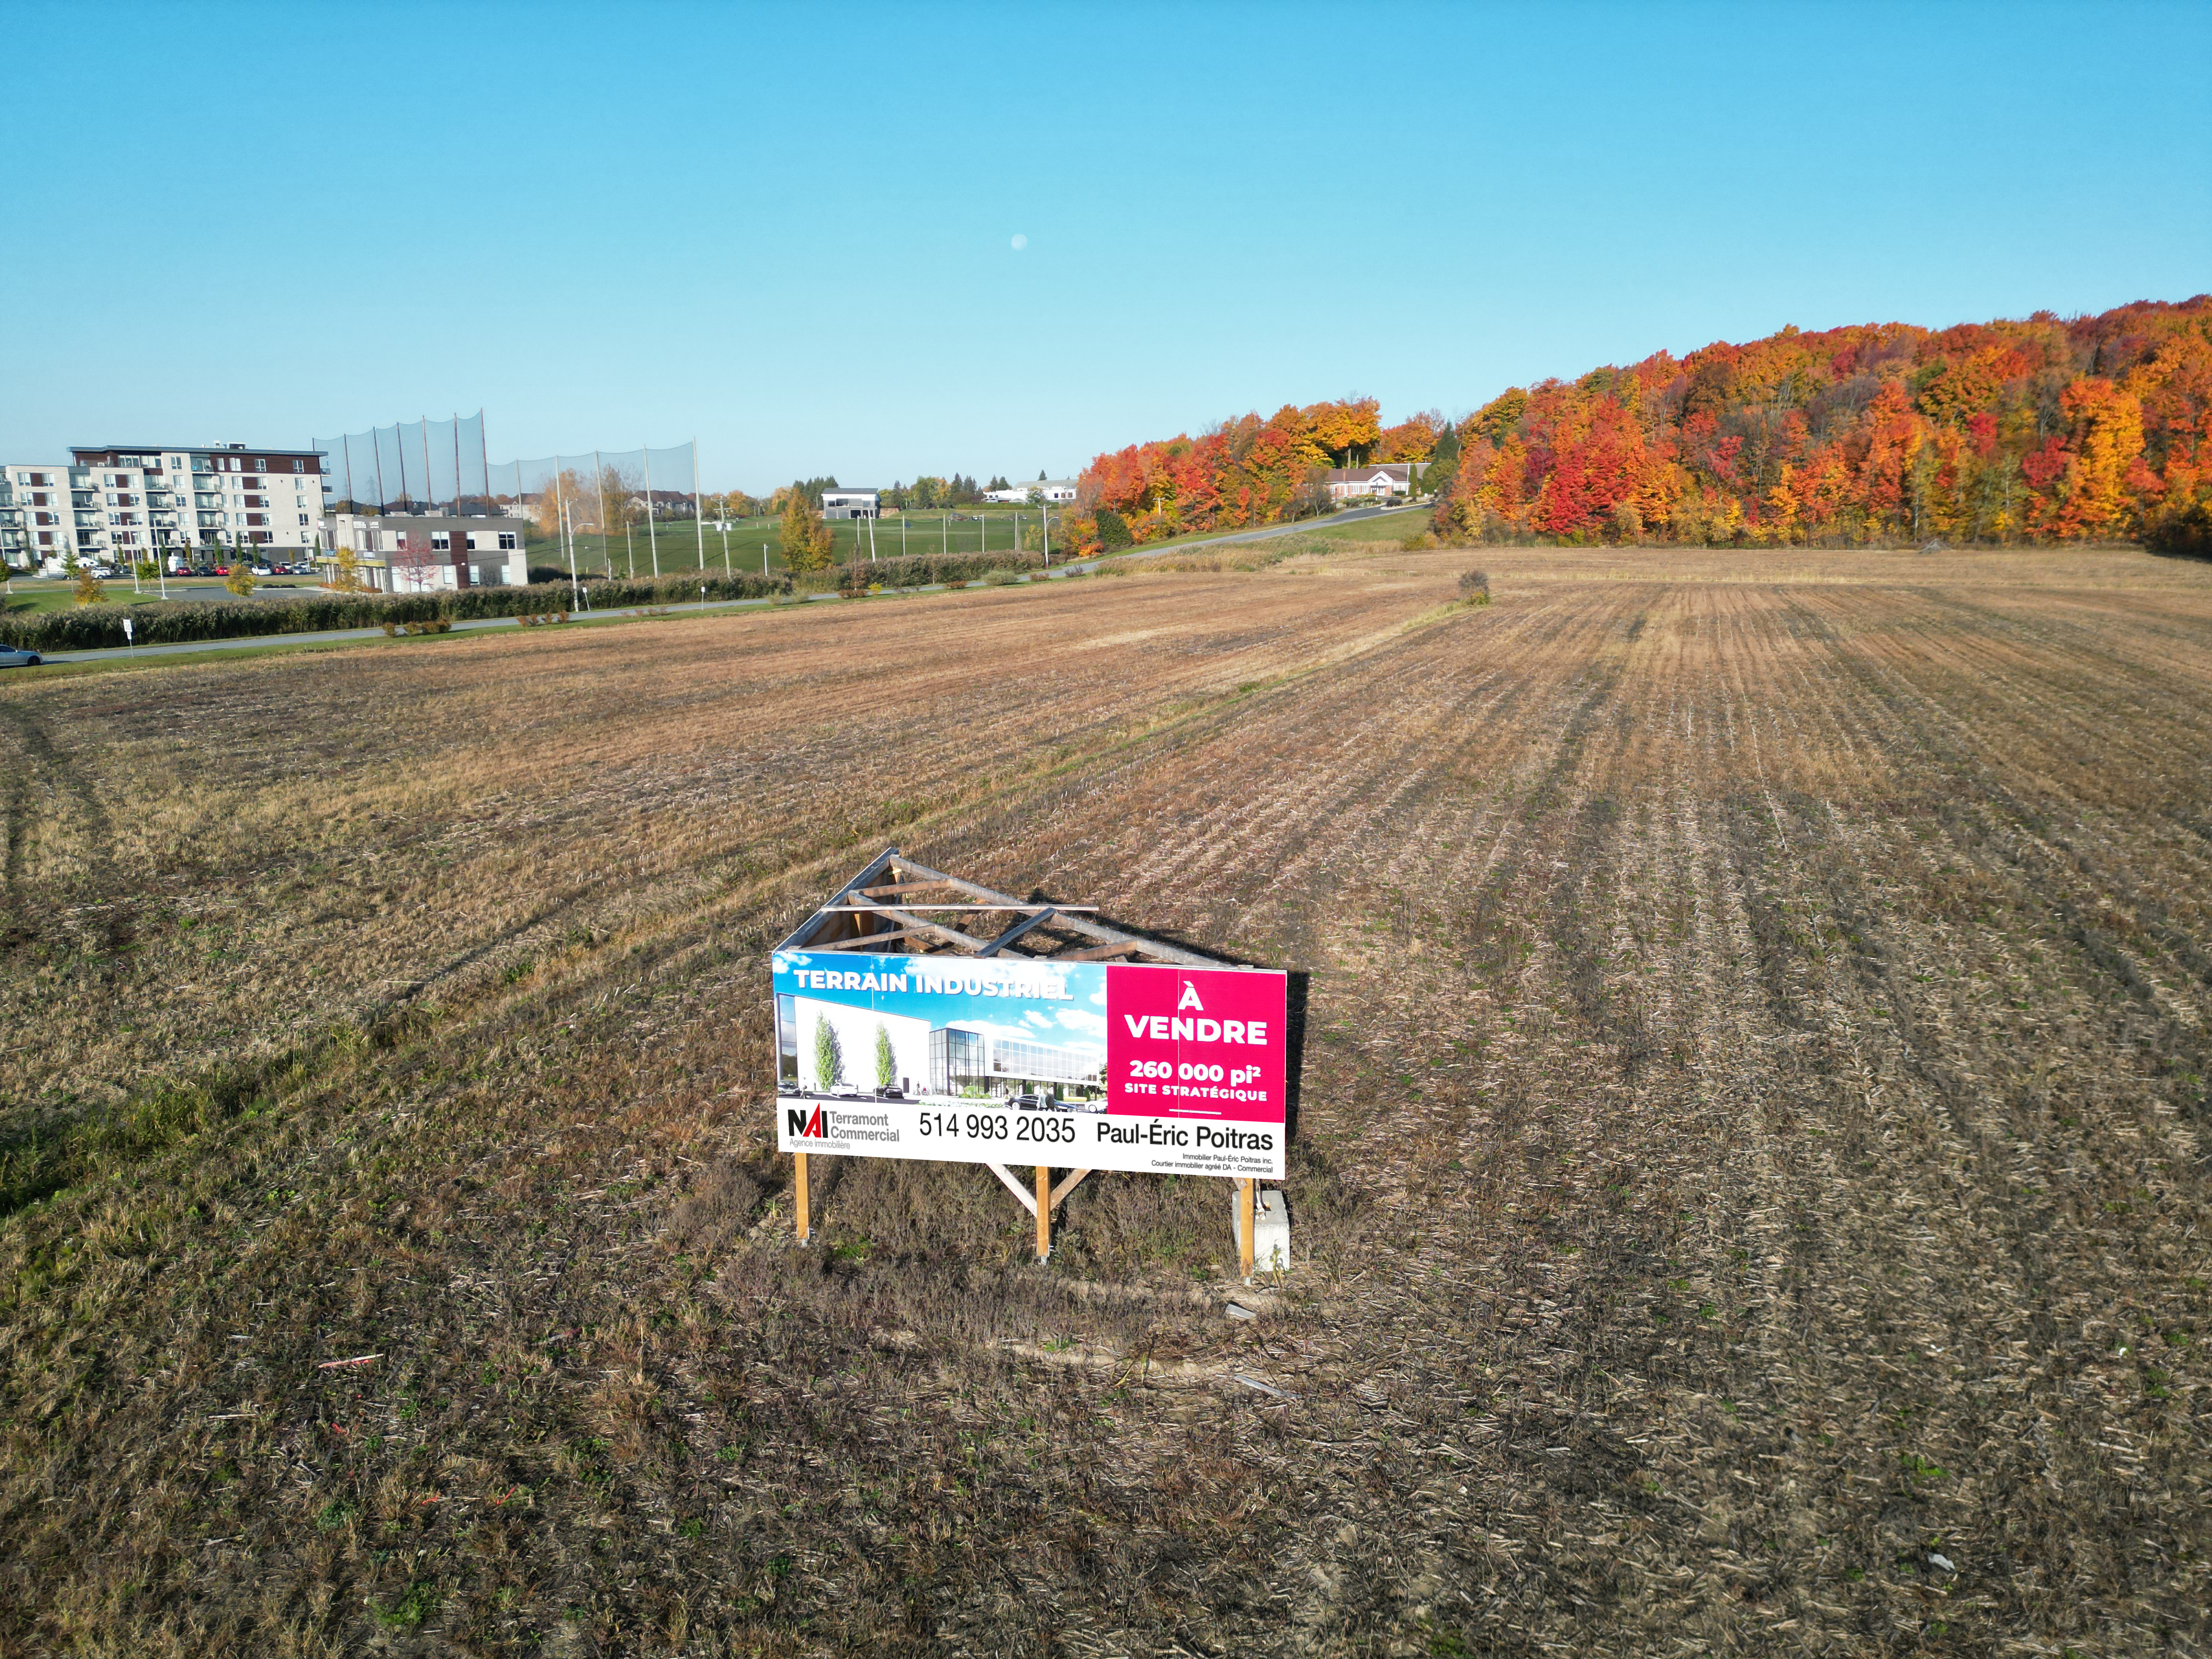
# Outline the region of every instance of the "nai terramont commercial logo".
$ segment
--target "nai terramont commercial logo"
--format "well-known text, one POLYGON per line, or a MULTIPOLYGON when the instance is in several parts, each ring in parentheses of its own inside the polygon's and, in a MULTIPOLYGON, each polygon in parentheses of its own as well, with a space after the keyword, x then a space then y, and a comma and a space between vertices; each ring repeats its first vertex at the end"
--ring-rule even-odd
POLYGON ((772 957, 776 1011, 779 1128, 782 1150, 1282 1178, 1285 1139, 1286 976, 1281 973, 1115 963, 1071 963, 785 951, 772 957))

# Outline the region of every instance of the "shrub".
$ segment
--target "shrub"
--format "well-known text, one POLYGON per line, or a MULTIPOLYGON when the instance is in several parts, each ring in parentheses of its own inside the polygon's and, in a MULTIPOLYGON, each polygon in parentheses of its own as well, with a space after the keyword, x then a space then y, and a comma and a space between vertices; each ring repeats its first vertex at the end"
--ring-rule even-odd
POLYGON ((1438 544, 1434 536, 1426 531, 1402 538, 1400 544, 1401 550, 1406 551, 1419 551, 1434 548, 1438 544))
POLYGON ((2212 559, 2212 506, 2200 501, 2180 512, 2170 514, 2152 526, 2145 534, 2144 544, 2150 550, 2168 555, 2212 559))
POLYGON ((922 554, 886 557, 866 563, 860 570, 863 580, 890 587, 911 587, 975 580, 999 569, 1025 571, 1042 568, 1042 554, 993 550, 988 553, 922 554))
POLYGON ((1132 544, 1133 539, 1126 520, 1120 513, 1111 508, 1101 507, 1095 515, 1098 543, 1102 547, 1109 550, 1127 547, 1132 544))
POLYGON ((1471 570, 1462 574, 1457 583, 1462 602, 1478 605, 1489 604, 1492 600, 1487 574, 1479 570, 1471 570))

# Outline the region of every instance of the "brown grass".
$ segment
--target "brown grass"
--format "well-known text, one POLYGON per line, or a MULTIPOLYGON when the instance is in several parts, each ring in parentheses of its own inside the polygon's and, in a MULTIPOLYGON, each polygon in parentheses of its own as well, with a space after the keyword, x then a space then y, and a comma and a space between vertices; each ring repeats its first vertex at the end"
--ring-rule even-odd
POLYGON ((2212 571, 2129 555, 1403 551, 1393 544, 1247 572, 1203 572, 0 686, 6 882, 0 1330, 0 1650, 80 1654, 1064 1652, 2196 1652, 2208 1639, 2205 1142, 2212 982, 2212 571), (769 1152, 763 952, 806 902, 887 841, 1003 888, 1043 891, 1310 975, 1292 1202, 1298 1266, 1249 1322, 1223 1318, 1228 1210, 1220 1184, 1095 1176, 1070 1200, 1053 1268, 1023 1264, 1028 1219, 981 1170, 823 1160, 821 1249, 789 1248, 785 1165, 769 1152), (1497 603, 1441 611, 1479 562, 1497 603))

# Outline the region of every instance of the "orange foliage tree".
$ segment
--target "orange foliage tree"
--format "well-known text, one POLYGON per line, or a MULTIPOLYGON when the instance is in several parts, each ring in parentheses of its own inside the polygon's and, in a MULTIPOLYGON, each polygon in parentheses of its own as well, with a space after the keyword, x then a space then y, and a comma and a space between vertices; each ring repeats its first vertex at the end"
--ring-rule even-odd
POLYGON ((1716 343, 1679 360, 1663 352, 1632 367, 1509 390, 1459 426, 1466 453, 1433 514, 1437 533, 1455 538, 1756 543, 1944 537, 1990 541, 2132 536, 2212 512, 2212 296, 2178 303, 2143 302, 2064 321, 2052 314, 1932 331, 1895 323, 1805 333, 1792 328, 1746 344, 1716 343))

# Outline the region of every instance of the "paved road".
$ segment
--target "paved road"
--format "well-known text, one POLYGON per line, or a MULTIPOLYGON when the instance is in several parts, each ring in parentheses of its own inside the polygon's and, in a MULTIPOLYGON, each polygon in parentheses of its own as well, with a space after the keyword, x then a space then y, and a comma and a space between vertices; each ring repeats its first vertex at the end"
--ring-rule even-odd
MULTIPOLYGON (((1342 511, 1324 519, 1305 520, 1216 536, 1154 548, 1133 550, 1115 556, 1120 558, 1133 559, 1167 556, 1217 546, 1250 542, 1310 532, 1324 527, 1410 511, 1409 507, 1357 508, 1342 511)), ((1095 559, 1079 562, 1066 568, 1085 571, 1094 570, 1101 561, 1095 559)))
MULTIPOLYGON (((316 631, 128 647, 70 651, 66 655, 47 655, 44 660, 52 665, 127 658, 140 659, 270 647, 335 643, 384 638, 381 628, 316 631)), ((1127 559, 1158 557, 1212 547, 1261 540, 1409 510, 1408 508, 1355 508, 1323 519, 1236 532, 1120 555, 1127 559)), ((763 607, 771 601, 760 599, 696 602, 652 607, 650 614, 763 607)), ((519 626, 513 617, 455 621, 453 632, 519 626)), ((602 617, 638 617, 650 613, 644 608, 572 612, 579 621, 602 617)), ((1056 568, 1054 575, 1096 569, 1097 559, 1056 568)), ((804 603, 836 599, 839 595, 828 593, 805 596, 804 603)), ((940 591, 935 587, 908 591, 940 591)))

